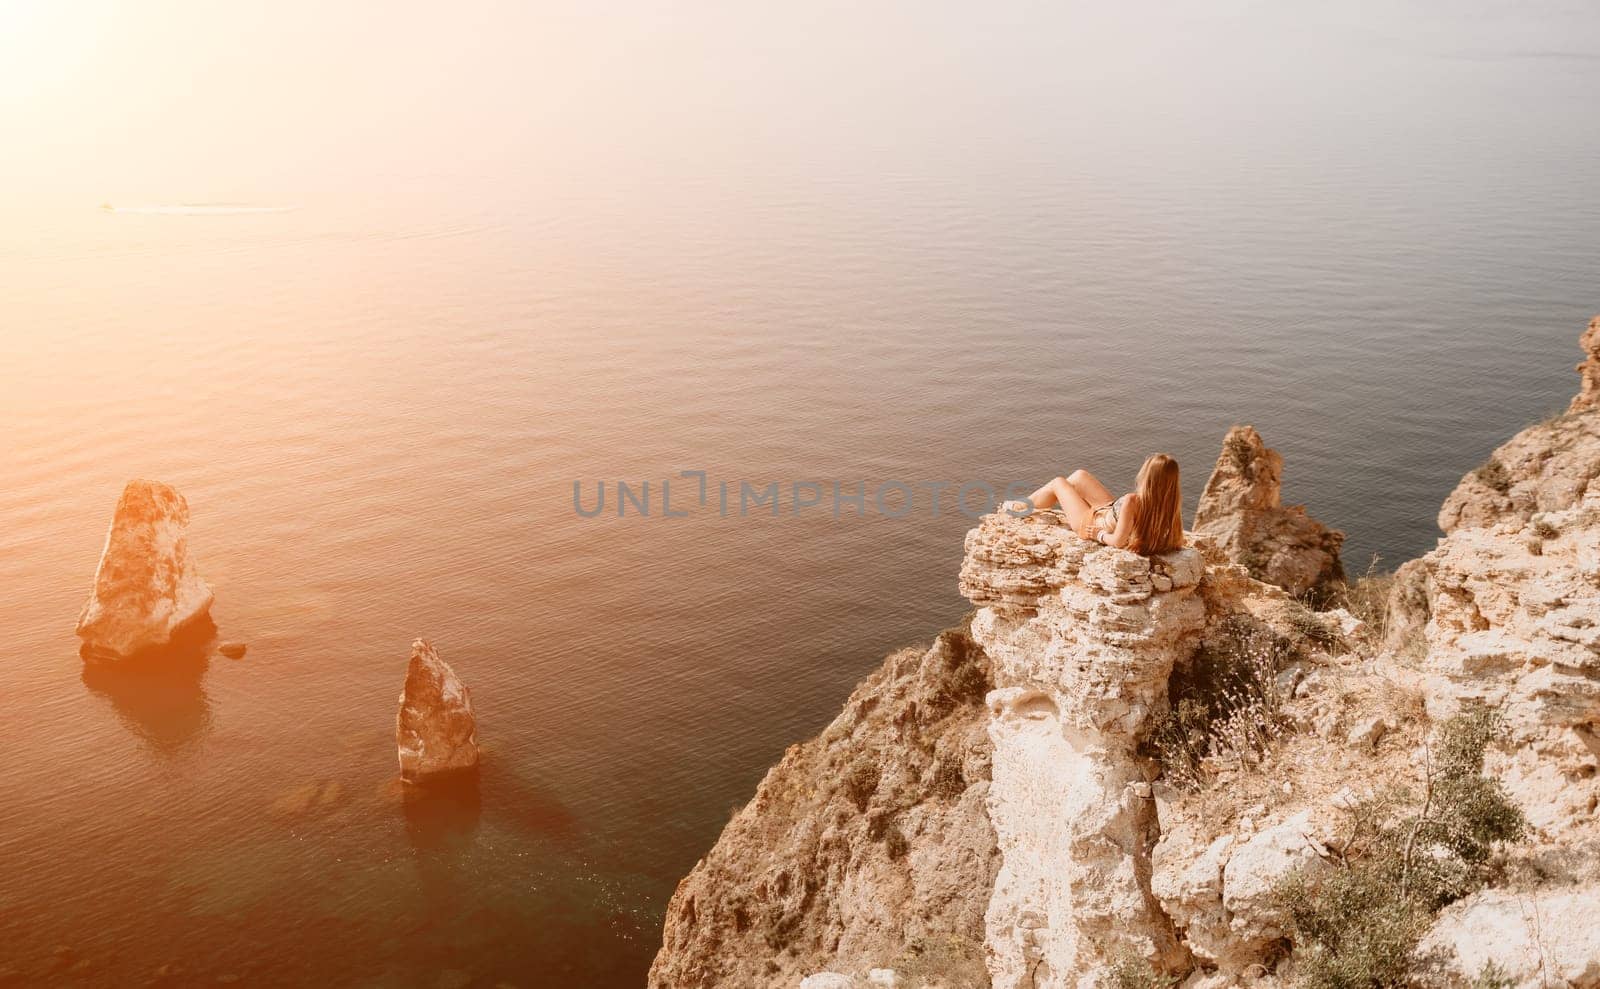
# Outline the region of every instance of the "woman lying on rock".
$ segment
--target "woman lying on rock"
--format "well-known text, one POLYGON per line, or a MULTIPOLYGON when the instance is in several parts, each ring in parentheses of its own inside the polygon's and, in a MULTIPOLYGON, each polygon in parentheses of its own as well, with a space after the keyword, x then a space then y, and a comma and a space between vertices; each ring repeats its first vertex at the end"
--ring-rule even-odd
POLYGON ((1109 546, 1123 548, 1148 556, 1172 551, 1183 545, 1179 464, 1167 454, 1155 454, 1146 459, 1139 472, 1132 491, 1117 498, 1090 472, 1080 469, 1065 477, 1056 477, 1030 496, 1029 502, 1007 502, 1004 509, 1017 513, 1059 507, 1080 536, 1109 546))

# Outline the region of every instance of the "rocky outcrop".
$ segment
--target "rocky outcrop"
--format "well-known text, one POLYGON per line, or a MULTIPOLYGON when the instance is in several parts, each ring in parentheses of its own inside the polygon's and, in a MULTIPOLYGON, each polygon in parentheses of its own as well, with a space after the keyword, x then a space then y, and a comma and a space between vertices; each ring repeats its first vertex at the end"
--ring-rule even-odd
POLYGON ((1254 578, 1283 588, 1293 595, 1327 597, 1344 585, 1345 577, 1340 555, 1344 533, 1330 529, 1306 514, 1304 506, 1284 506, 1281 499, 1282 456, 1267 446, 1252 425, 1232 426, 1224 440, 1221 454, 1199 500, 1195 516, 1195 534, 1214 561, 1244 564, 1254 578))
MULTIPOLYGON (((1484 704, 1501 712, 1507 732, 1485 762, 1532 825, 1535 833, 1514 855, 1523 879, 1515 889, 1487 889, 1445 909, 1423 943, 1441 985, 1471 981, 1492 960, 1511 986, 1600 986, 1600 899, 1592 865, 1600 846, 1600 649, 1600 458, 1600 408, 1594 407, 1594 357, 1583 365, 1583 389, 1568 413, 1530 427, 1501 446, 1487 464, 1465 477, 1441 510, 1440 525, 1449 533, 1435 550, 1399 569, 1389 603, 1387 643, 1407 666, 1414 664, 1428 713, 1436 721, 1467 705, 1484 704), (1416 642, 1408 660, 1398 648, 1405 642, 1416 642)), ((1592 356, 1600 342, 1597 320, 1582 338, 1592 356)))
MULTIPOLYGON (((1384 614, 1352 594, 1359 617, 1305 607, 1343 582, 1338 534, 1280 502, 1281 459, 1247 426, 1232 431, 1202 502, 1194 548, 1150 559, 1079 539, 1056 512, 987 515, 967 536, 959 588, 977 608, 965 633, 948 633, 928 652, 901 653, 859 688, 824 735, 789 752, 674 896, 651 987, 879 985, 1056 989, 1185 975, 1190 989, 1285 985, 1301 964, 1278 890, 1286 877, 1362 855, 1353 823, 1371 802, 1431 785, 1436 723, 1470 704, 1498 708, 1506 726, 1483 763, 1533 825, 1531 838, 1497 850, 1489 877, 1509 887, 1482 890, 1443 911, 1423 943, 1431 976, 1454 986, 1480 978, 1489 959, 1517 986, 1600 986, 1594 916, 1600 874, 1600 516, 1600 409, 1595 408, 1593 357, 1573 411, 1520 433, 1455 491, 1440 518, 1449 533, 1433 552, 1400 568, 1384 614), (1240 668, 1254 669, 1258 706, 1206 723, 1197 749, 1182 704, 1205 704, 1195 689, 1240 690, 1240 668), (959 953, 938 957, 929 944, 961 944, 959 953)), ((1594 354, 1600 333, 1592 323, 1584 344, 1594 354)))
POLYGON ((1590 884, 1530 891, 1484 890, 1445 909, 1421 943, 1419 953, 1432 962, 1434 981, 1441 985, 1499 984, 1520 989, 1547 989, 1552 986, 1591 989, 1600 985, 1600 886, 1590 884), (1500 981, 1479 978, 1487 971, 1497 971, 1500 981))
POLYGON ((1486 704, 1502 711, 1508 730, 1507 744, 1489 762, 1534 826, 1548 838, 1600 840, 1591 814, 1600 803, 1596 753, 1600 751, 1600 508, 1600 487, 1594 488, 1580 505, 1562 512, 1541 513, 1527 524, 1514 519, 1490 527, 1460 530, 1443 540, 1437 549, 1402 569, 1393 599, 1391 639, 1420 636, 1424 651, 1418 666, 1429 713, 1435 720, 1447 716, 1465 703, 1486 704))
POLYGON ((420 639, 414 641, 405 684, 399 698, 396 733, 399 764, 402 780, 417 783, 474 769, 479 761, 475 718, 469 692, 451 667, 442 660, 430 642, 420 639))
MULTIPOLYGON (((1600 483, 1600 409, 1590 408, 1527 428, 1501 447, 1490 462, 1497 480, 1489 484, 1484 467, 1465 477, 1447 501, 1439 522, 1450 532, 1433 552, 1400 568, 1390 600, 1388 643, 1392 648, 1416 639, 1429 714, 1440 719, 1466 703, 1484 703, 1502 710, 1509 730, 1508 745, 1490 762, 1535 827, 1548 838, 1600 840, 1590 815, 1600 803, 1596 753, 1600 751, 1600 483)), ((1593 350, 1597 325, 1592 323, 1583 340, 1593 350)))
POLYGON ((1570 401, 1568 413, 1576 413, 1600 409, 1600 316, 1595 316, 1580 339, 1580 346, 1586 351, 1586 359, 1575 366, 1581 377, 1580 392, 1570 401))
POLYGON ((1326 849, 1318 835, 1328 830, 1325 822, 1313 823, 1313 811, 1307 808, 1251 834, 1229 833, 1214 837, 1196 822, 1162 822, 1169 826, 1153 855, 1153 889, 1171 918, 1183 931, 1185 943, 1199 962, 1233 979, 1271 959, 1276 942, 1285 936, 1284 919, 1274 897, 1274 887, 1293 872, 1326 868, 1326 849))
MULTIPOLYGON (((1193 548, 1151 559, 1079 539, 1057 512, 991 515, 968 534, 959 587, 977 607, 966 632, 946 632, 930 650, 901 652, 858 688, 838 719, 817 739, 791 749, 673 896, 650 984, 655 989, 797 985, 804 979, 862 986, 892 978, 907 987, 1059 987, 1095 981, 1129 954, 1176 975, 1196 962, 1232 974, 1271 957, 1282 932, 1270 888, 1318 847, 1305 807, 1262 809, 1210 859, 1216 874, 1207 888, 1174 893, 1217 837, 1215 825, 1161 808, 1160 766, 1139 750, 1153 716, 1167 710, 1170 673, 1228 623, 1243 620, 1286 635, 1310 614, 1284 591, 1255 581, 1239 566, 1208 567, 1193 548), (1160 867, 1151 858, 1163 828, 1177 832, 1160 867)), ((1339 614, 1333 614, 1318 643, 1343 643, 1339 614)))
POLYGON ((1580 341, 1589 358, 1578 366, 1582 388, 1565 413, 1526 428, 1496 449, 1485 463, 1464 477, 1442 505, 1437 525, 1447 533, 1513 521, 1529 522, 1536 513, 1562 511, 1581 503, 1600 475, 1600 317, 1593 319, 1580 341))
POLYGON ((1168 972, 1182 971, 1188 954, 1150 889, 1150 855, 1157 824, 1148 766, 1136 752, 1150 714, 1165 704, 1167 679, 1173 665, 1192 652, 1207 615, 1198 588, 1205 565, 1192 548, 1150 559, 1080 540, 1058 513, 1042 512, 1020 519, 1007 514, 988 515, 968 536, 959 586, 979 609, 972 621, 972 634, 992 660, 995 689, 988 697, 995 769, 987 805, 1004 860, 985 914, 991 977, 998 988, 1071 985, 1129 952, 1168 972))
POLYGON ((1563 511, 1581 502, 1600 474, 1600 409, 1593 408, 1559 415, 1524 430, 1497 448, 1486 462, 1466 476, 1444 502, 1438 517, 1438 526, 1447 533, 1470 528, 1482 528, 1509 521, 1530 522, 1538 512, 1563 511))
POLYGON ((725 828, 718 842, 679 885, 668 907, 663 944, 648 977, 652 989, 794 986, 805 976, 830 976, 868 985, 876 968, 945 973, 951 989, 985 984, 983 912, 998 864, 995 836, 984 810, 990 786, 990 746, 984 730, 990 662, 964 631, 942 633, 929 649, 901 650, 858 686, 837 718, 817 738, 791 747, 725 828))
POLYGON ((76 631, 82 640, 85 659, 118 661, 165 647, 182 631, 207 621, 213 595, 190 556, 187 535, 191 512, 183 496, 169 485, 147 480, 129 481, 117 503, 95 578, 93 591, 79 618, 76 631))

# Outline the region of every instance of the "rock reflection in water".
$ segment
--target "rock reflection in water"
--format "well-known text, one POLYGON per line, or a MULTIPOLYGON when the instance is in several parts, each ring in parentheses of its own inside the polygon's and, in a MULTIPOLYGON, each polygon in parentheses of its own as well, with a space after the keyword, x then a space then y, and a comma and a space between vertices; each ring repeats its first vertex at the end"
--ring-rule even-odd
POLYGON ((438 850, 470 844, 478 829, 482 808, 482 799, 479 772, 475 769, 438 778, 422 784, 402 784, 401 801, 408 837, 413 847, 419 850, 438 850))
POLYGON ((210 645, 217 629, 208 621, 202 621, 169 646, 113 662, 84 662, 81 681, 93 693, 105 696, 130 730, 157 751, 169 755, 183 751, 202 738, 211 725, 211 710, 202 682, 209 665, 210 645))

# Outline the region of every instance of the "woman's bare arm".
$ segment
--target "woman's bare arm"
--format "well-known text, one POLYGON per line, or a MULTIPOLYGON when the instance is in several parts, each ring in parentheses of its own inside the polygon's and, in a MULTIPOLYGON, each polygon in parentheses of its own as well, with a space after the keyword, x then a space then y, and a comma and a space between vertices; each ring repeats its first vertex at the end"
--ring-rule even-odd
POLYGON ((1114 531, 1102 532, 1099 540, 1106 545, 1121 548, 1127 546, 1130 542, 1133 530, 1132 521, 1138 498, 1137 494, 1130 493, 1127 498, 1118 516, 1118 523, 1114 531))

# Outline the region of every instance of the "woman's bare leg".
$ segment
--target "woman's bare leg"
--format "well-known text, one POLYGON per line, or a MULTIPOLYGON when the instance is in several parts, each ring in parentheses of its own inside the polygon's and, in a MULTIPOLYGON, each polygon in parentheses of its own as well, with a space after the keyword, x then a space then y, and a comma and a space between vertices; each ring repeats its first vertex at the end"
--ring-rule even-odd
POLYGON ((1076 490, 1090 506, 1097 507, 1111 503, 1114 499, 1113 494, 1092 473, 1079 468, 1066 477, 1066 482, 1076 490))
POLYGON ((1035 509, 1046 509, 1059 506, 1075 530, 1081 528, 1093 509, 1080 492, 1063 477, 1056 477, 1031 495, 1030 500, 1035 509))

